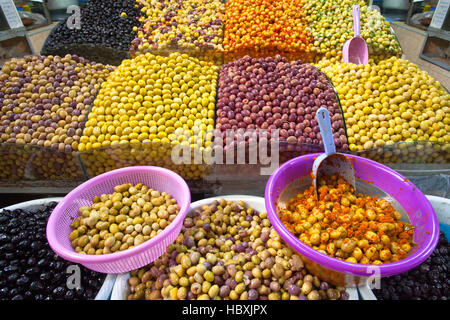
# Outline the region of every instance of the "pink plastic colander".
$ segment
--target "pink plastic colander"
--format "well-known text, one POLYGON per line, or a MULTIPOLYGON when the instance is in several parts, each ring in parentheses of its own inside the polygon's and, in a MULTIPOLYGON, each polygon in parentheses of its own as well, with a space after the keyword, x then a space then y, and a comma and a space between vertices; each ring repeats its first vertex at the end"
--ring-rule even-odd
POLYGON ((151 263, 165 253, 167 246, 175 241, 181 229, 183 221, 190 207, 190 191, 185 181, 177 174, 164 168, 148 166, 136 166, 119 169, 102 174, 82 184, 72 191, 56 206, 49 219, 46 231, 49 245, 58 255, 67 260, 78 263, 94 271, 105 273, 121 273, 137 269, 151 263), (160 234, 133 248, 114 253, 101 255, 86 255, 75 252, 68 237, 71 231, 70 225, 75 218, 80 215, 78 211, 81 206, 90 206, 94 197, 107 193, 112 193, 114 187, 125 183, 130 183, 134 184, 141 183, 160 192, 166 192, 176 199, 180 209, 176 217, 160 234))

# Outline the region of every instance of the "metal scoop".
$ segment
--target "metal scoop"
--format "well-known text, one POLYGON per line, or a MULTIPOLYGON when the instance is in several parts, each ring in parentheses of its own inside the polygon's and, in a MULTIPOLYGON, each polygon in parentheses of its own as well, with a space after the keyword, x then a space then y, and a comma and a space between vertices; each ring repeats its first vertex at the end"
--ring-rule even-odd
POLYGON ((364 39, 360 35, 360 9, 359 5, 353 5, 353 15, 354 37, 344 43, 343 50, 343 58, 344 62, 348 63, 361 64, 368 64, 368 48, 366 43, 364 39))
POLYGON ((317 182, 322 176, 330 176, 337 173, 353 187, 355 191, 355 174, 350 159, 343 154, 336 152, 329 113, 327 109, 322 107, 317 111, 316 116, 319 126, 324 146, 325 153, 317 157, 314 162, 312 170, 313 178, 313 182, 318 200, 319 196, 317 182))

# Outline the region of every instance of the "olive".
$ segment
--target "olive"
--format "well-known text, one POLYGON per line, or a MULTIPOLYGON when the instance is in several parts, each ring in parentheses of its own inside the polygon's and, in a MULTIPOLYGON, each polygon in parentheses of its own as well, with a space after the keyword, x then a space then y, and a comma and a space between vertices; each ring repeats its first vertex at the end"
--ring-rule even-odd
MULTIPOLYGON (((237 300, 300 299, 298 282, 305 278, 308 288, 302 288, 308 296, 303 299, 317 300, 322 296, 319 292, 320 281, 318 281, 304 269, 303 262, 290 248, 285 246, 278 234, 272 228, 265 212, 257 212, 241 201, 233 202, 222 199, 188 214, 189 226, 178 237, 176 241, 167 247, 166 253, 149 265, 130 272, 128 283, 130 292, 128 300, 142 299, 152 300, 161 299, 226 299, 237 300), (189 249, 183 245, 185 236, 193 239, 194 245, 189 249), (245 219, 245 215, 253 215, 252 223, 245 219), (208 232, 202 227, 207 223, 212 229, 208 232), (262 230, 267 233, 267 238, 262 242, 262 230), (236 247, 244 248, 242 252, 237 252, 236 247), (142 288, 150 289, 143 294, 142 288)), ((341 289, 335 289, 329 285, 332 290, 348 299, 341 289)))

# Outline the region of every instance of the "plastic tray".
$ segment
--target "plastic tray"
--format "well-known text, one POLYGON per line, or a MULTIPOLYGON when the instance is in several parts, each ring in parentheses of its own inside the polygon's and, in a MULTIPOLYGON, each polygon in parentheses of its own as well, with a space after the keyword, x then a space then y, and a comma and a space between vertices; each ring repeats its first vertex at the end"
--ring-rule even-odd
MULTIPOLYGON (((241 195, 229 195, 227 196, 221 196, 209 198, 194 202, 191 204, 190 211, 194 210, 199 209, 203 206, 209 204, 215 200, 219 200, 223 198, 229 201, 236 201, 240 200, 244 201, 247 205, 259 211, 265 211, 265 205, 264 198, 260 197, 249 196, 241 195)), ((118 274, 111 296, 111 300, 126 300, 129 293, 128 284, 127 282, 130 276, 129 273, 118 274)), ((358 300, 357 288, 346 288, 346 290, 349 295, 349 300, 358 300)))
MULTIPOLYGON (((441 230, 445 233, 447 238, 449 238, 450 232, 450 200, 445 198, 426 195, 431 204, 438 218, 440 225, 441 230)), ((362 300, 377 300, 377 299, 370 287, 369 284, 365 284, 365 285, 357 287, 362 300)))
MULTIPOLYGON (((24 202, 10 206, 6 207, 0 209, 0 211, 5 210, 26 209, 24 208, 31 209, 41 206, 41 205, 45 205, 51 202, 58 202, 62 200, 62 197, 56 197, 52 198, 45 198, 24 202)), ((103 284, 96 296, 94 300, 109 300, 116 280, 117 274, 108 274, 105 279, 103 284)))

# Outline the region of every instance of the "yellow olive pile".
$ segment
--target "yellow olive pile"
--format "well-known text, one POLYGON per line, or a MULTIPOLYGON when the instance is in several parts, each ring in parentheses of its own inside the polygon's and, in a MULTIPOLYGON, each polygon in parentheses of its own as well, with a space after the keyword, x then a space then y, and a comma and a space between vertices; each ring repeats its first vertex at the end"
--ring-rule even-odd
POLYGON ((125 143, 97 149, 93 149, 87 152, 82 152, 80 155, 89 177, 92 177, 112 170, 130 166, 145 165, 159 166, 174 171, 187 180, 199 180, 212 171, 211 166, 206 164, 193 164, 194 152, 198 152, 199 148, 193 149, 191 144, 191 151, 190 163, 175 164, 171 158, 171 154, 174 147, 170 144, 159 142, 145 143, 132 143, 134 144, 125 143))
MULTIPOLYGON (((87 166, 95 166, 90 171, 95 174, 107 171, 117 162, 126 161, 134 161, 138 163, 170 160, 172 147, 180 143, 198 149, 208 148, 212 142, 216 90, 218 74, 218 67, 209 62, 202 61, 184 54, 173 53, 168 56, 160 56, 147 53, 130 60, 125 60, 102 86, 89 115, 78 149, 80 151, 90 151, 91 158, 87 166), (143 143, 151 143, 150 152, 141 153, 143 143), (116 146, 105 153, 91 151, 98 148, 116 146), (129 154, 124 158, 120 156, 121 151, 129 154), (113 149, 115 160, 109 153, 113 149), (100 157, 95 159, 96 153, 100 157), (106 164, 103 160, 109 160, 106 164)), ((199 175, 190 171, 187 176, 199 175)))
POLYGON ((352 6, 356 4, 360 5, 361 27, 361 35, 367 43, 370 54, 381 54, 386 53, 393 54, 397 54, 401 53, 401 49, 391 29, 389 24, 377 10, 372 10, 366 5, 364 1, 348 0, 339 0, 335 1, 323 0, 305 1, 303 8, 314 38, 314 49, 316 53, 327 54, 333 56, 339 56, 345 42, 353 37, 353 19, 352 6))
POLYGON ((142 16, 138 19, 142 26, 132 28, 137 34, 136 38, 132 43, 131 51, 146 52, 150 50, 154 52, 169 50, 181 50, 189 52, 195 52, 207 50, 222 50, 223 26, 224 3, 219 0, 206 1, 202 0, 191 0, 187 1, 169 0, 154 2, 150 2, 139 0, 135 0, 141 7, 142 16))
MULTIPOLYGON (((173 53, 167 57, 153 55, 148 53, 131 60, 125 60, 102 86, 89 115, 78 150, 83 151, 123 143, 154 142, 160 142, 174 145, 184 140, 185 131, 191 135, 190 143, 199 142, 193 133, 213 130, 214 106, 218 73, 218 67, 185 54, 173 53)), ((209 145, 208 140, 204 145, 209 145)))
MULTIPOLYGON (((331 64, 327 61, 323 61, 317 66, 330 77, 336 87, 344 113, 350 150, 355 151, 371 150, 376 147, 388 146, 398 142, 409 142, 418 141, 423 143, 418 146, 422 148, 427 146, 426 141, 439 143, 441 149, 448 152, 448 148, 450 141, 450 96, 440 84, 412 63, 398 58, 392 57, 377 64, 359 65, 348 63, 331 64)), ((423 161, 428 162, 429 158, 425 149, 415 155, 414 159, 408 158, 407 144, 404 151, 400 151, 406 160, 423 161)), ((389 155, 383 161, 389 160, 389 155)))
POLYGON ((84 206, 79 209, 81 215, 72 222, 71 226, 73 230, 69 236, 73 248, 79 253, 93 255, 105 254, 125 250, 141 244, 162 232, 175 218, 179 211, 179 207, 176 200, 166 193, 151 189, 141 183, 134 185, 128 183, 114 187, 114 193, 94 197, 92 206, 84 206))

